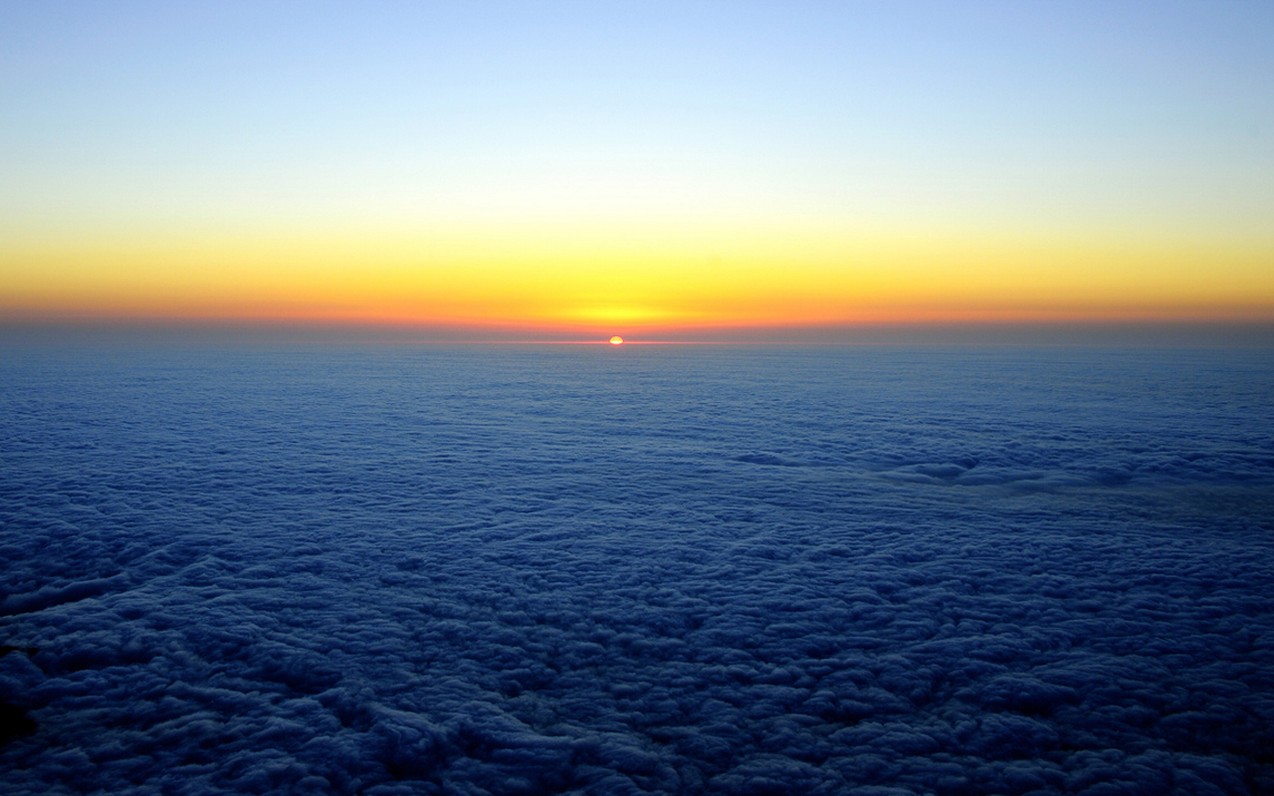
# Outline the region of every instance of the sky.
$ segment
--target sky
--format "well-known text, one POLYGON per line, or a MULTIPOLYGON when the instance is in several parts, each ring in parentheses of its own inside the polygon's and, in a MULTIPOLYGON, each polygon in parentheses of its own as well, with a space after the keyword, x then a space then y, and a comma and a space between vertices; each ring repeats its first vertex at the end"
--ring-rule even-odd
POLYGON ((881 323, 1274 321, 1274 4, 1263 2, 864 2, 100 3, 0 2, 0 317, 12 321, 126 321, 354 323, 638 336, 673 329, 811 328, 881 323))

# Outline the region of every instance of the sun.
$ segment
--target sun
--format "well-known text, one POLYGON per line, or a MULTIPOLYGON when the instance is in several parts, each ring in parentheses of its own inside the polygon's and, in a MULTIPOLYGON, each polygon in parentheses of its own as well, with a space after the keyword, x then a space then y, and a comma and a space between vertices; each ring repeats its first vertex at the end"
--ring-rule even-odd
POLYGON ((610 344, 616 346, 622 345, 624 343, 624 339, 618 335, 610 337, 609 342, 610 344))

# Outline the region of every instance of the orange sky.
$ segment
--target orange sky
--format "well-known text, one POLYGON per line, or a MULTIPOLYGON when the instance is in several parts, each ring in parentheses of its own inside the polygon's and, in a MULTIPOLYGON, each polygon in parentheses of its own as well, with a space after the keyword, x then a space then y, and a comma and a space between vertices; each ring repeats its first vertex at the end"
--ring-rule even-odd
POLYGON ((10 318, 277 319, 447 325, 465 324, 626 333, 676 328, 841 324, 872 322, 1163 319, 1257 320, 1274 318, 1274 275, 1268 250, 1260 245, 1183 240, 1080 242, 1061 237, 845 232, 826 227, 776 231, 756 223, 729 229, 691 231, 593 228, 591 239, 562 227, 556 233, 492 225, 491 233, 418 235, 388 232, 228 235, 75 236, 2 245, 11 268, 0 304, 10 318))
POLYGON ((0 218, 0 320, 129 319, 390 323, 630 335, 663 330, 939 321, 1106 320, 1274 320, 1274 109, 1268 97, 1274 18, 1262 5, 1183 5, 1151 12, 1136 4, 1042 7, 973 2, 962 8, 831 5, 794 12, 747 5, 718 20, 657 2, 629 12, 547 2, 535 10, 397 6, 295 18, 282 6, 244 4, 160 14, 87 3, 72 17, 21 4, 0 9, 0 218))

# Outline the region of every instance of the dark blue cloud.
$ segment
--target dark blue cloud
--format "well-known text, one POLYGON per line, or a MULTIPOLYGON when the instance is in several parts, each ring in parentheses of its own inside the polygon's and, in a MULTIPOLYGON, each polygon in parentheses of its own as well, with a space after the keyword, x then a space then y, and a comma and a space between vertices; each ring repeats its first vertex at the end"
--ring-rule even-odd
POLYGON ((1246 793, 1274 791, 1274 564, 1274 369, 1253 352, 935 351, 892 349, 506 349, 133 349, 14 356, 0 365, 0 645, 0 718, 13 728, 0 748, 0 791, 487 793, 1246 793))

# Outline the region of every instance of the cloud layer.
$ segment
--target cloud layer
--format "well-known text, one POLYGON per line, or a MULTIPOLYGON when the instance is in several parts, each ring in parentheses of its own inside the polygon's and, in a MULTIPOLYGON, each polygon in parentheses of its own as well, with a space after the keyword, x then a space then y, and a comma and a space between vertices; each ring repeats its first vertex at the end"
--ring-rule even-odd
POLYGON ((688 348, 400 349, 17 351, 0 366, 0 557, 5 573, 0 613, 0 693, 10 737, 0 748, 1 791, 596 793, 1248 793, 1274 790, 1274 491, 1274 374, 1258 354, 688 348))

